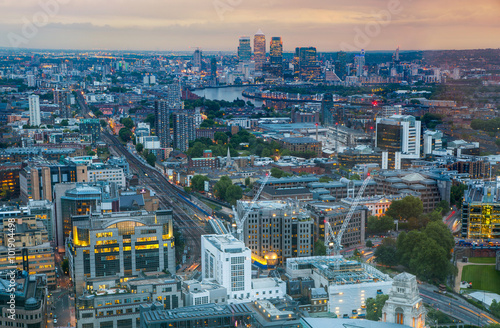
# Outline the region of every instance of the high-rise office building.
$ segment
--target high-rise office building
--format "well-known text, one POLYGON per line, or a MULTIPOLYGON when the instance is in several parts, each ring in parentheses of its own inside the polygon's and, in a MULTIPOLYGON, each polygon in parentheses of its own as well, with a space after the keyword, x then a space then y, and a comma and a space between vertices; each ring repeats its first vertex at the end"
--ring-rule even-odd
POLYGON ((25 271, 20 271, 14 270, 13 277, 11 270, 8 270, 0 272, 0 314, 3 314, 0 318, 0 327, 47 327, 47 314, 48 310, 47 303, 47 277, 43 274, 32 274, 25 271), (11 300, 15 300, 15 314, 11 313, 11 300), (14 319, 9 318, 10 315, 14 315, 14 319))
POLYGON ((188 113, 173 113, 173 134, 174 148, 184 152, 189 148, 189 141, 195 140, 195 118, 191 115, 186 114, 188 113))
POLYGON ((169 105, 168 101, 164 99, 160 99, 155 101, 155 127, 156 135, 159 138, 161 147, 166 148, 170 147, 170 139, 171 141, 170 132, 170 112, 169 105))
POLYGON ((210 68, 211 76, 214 80, 215 79, 217 78, 217 61, 216 57, 212 57, 211 60, 211 64, 210 68))
POLYGON ((321 67, 318 65, 316 47, 297 47, 295 53, 294 59, 295 65, 295 73, 301 80, 306 81, 311 81, 319 79, 321 75, 321 67))
POLYGON ((202 58, 202 51, 200 49, 196 49, 194 52, 193 57, 193 67, 201 68, 202 58))
POLYGON ((80 133, 83 134, 87 134, 91 135, 92 139, 92 144, 95 145, 100 138, 100 136, 101 128, 99 119, 84 119, 80 121, 79 125, 80 133))
POLYGON ((252 287, 251 284, 251 251, 244 243, 230 235, 204 235, 202 238, 201 252, 202 270, 202 278, 206 281, 213 281, 227 289, 227 298, 228 302, 237 298, 249 298, 252 287))
POLYGON ((322 118, 321 116, 322 125, 325 126, 332 126, 334 123, 334 115, 333 110, 334 106, 333 99, 333 95, 330 93, 324 93, 321 105, 322 118))
POLYGON ((270 44, 270 62, 265 64, 264 69, 265 72, 273 77, 282 77, 283 73, 283 45, 280 37, 273 37, 270 44))
POLYGON ((337 53, 337 59, 335 63, 335 71, 338 77, 342 80, 344 80, 347 74, 347 61, 348 63, 347 57, 347 53, 342 51, 341 51, 337 53))
POLYGON ((270 61, 271 65, 282 65, 283 63, 283 45, 281 37, 272 37, 271 43, 270 46, 270 61))
POLYGON ((238 58, 240 62, 249 61, 250 61, 252 53, 250 42, 250 38, 246 36, 242 36, 244 37, 240 37, 239 41, 238 54, 238 58))
POLYGON ((73 216, 73 232, 69 240, 66 253, 69 259, 69 271, 77 293, 82 294, 83 290, 98 289, 98 286, 91 286, 98 279, 110 280, 111 279, 136 277, 142 272, 159 272, 165 270, 175 273, 175 253, 172 218, 172 210, 162 210, 154 213, 142 211, 113 213, 95 216, 73 216))
POLYGON ((29 107, 30 125, 33 126, 40 126, 41 124, 40 107, 39 100, 39 96, 37 95, 30 95, 29 98, 29 107))
POLYGON ((355 56, 354 58, 354 62, 356 70, 356 76, 359 77, 363 76, 365 63, 365 51, 363 50, 361 50, 360 54, 355 56))
POLYGON ((237 203, 237 210, 239 217, 243 216, 245 212, 249 210, 250 212, 243 228, 243 238, 245 243, 252 252, 254 254, 263 258, 270 256, 275 257, 280 263, 284 263, 286 258, 312 256, 313 232, 313 228, 314 222, 310 215, 309 211, 292 203, 288 203, 283 201, 259 201, 254 203, 239 201, 237 203))
POLYGON ((256 70, 261 71, 266 61, 266 41, 265 36, 261 30, 260 30, 255 34, 254 39, 254 54, 255 68, 256 70))
POLYGON ((500 238, 500 190, 497 183, 492 183, 485 182, 481 183, 469 183, 468 188, 464 193, 462 208, 462 225, 461 234, 462 238, 473 239, 496 239, 500 238))
POLYGON ((390 159, 383 156, 382 168, 386 169, 390 168, 395 169, 401 169, 401 159, 416 159, 420 158, 421 130, 421 122, 416 120, 414 116, 408 115, 394 115, 388 118, 377 118, 376 123, 376 133, 375 146, 386 152, 390 159))
POLYGON ((54 90, 54 103, 58 105, 59 107, 60 112, 60 116, 64 118, 71 118, 71 94, 69 90, 54 90))
POLYGON ((160 146, 163 148, 167 148, 171 146, 170 127, 170 116, 173 111, 183 109, 182 94, 182 88, 179 80, 173 83, 165 86, 164 98, 160 99, 155 102, 155 126, 156 134, 160 140, 160 146))

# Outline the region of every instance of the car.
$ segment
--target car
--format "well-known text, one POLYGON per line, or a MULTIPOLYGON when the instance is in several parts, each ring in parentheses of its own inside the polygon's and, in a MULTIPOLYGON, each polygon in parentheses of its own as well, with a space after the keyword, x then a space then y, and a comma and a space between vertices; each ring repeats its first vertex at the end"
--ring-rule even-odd
POLYGON ((57 319, 53 318, 55 319, 53 320, 54 324, 57 324, 57 319))

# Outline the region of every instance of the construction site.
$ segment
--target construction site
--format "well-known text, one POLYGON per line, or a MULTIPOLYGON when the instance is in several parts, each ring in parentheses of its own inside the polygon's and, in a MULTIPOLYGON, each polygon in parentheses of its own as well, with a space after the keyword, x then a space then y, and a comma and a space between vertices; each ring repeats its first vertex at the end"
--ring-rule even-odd
POLYGON ((329 297, 329 311, 336 314, 339 317, 350 316, 363 317, 365 314, 365 302, 369 297, 376 298, 377 295, 388 293, 392 285, 392 278, 388 275, 367 264, 356 261, 346 259, 342 256, 314 256, 316 257, 298 258, 291 258, 286 260, 286 276, 289 282, 304 280, 313 280, 315 288, 323 288, 327 290, 329 297))

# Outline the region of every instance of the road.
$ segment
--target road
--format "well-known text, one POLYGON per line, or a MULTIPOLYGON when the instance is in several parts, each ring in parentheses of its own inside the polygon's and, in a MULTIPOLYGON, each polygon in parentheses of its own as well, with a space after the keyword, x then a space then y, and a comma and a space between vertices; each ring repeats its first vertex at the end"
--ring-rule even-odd
POLYGON ((488 325, 492 323, 499 323, 488 313, 483 311, 464 300, 457 295, 453 294, 449 295, 437 293, 437 287, 424 284, 419 284, 419 291, 424 303, 431 305, 434 309, 439 310, 467 324, 482 326, 488 325))
POLYGON ((74 299, 70 297, 69 293, 71 292, 72 283, 69 277, 63 273, 60 265, 62 261, 62 255, 56 252, 55 257, 55 262, 57 270, 57 289, 51 293, 50 302, 48 309, 49 316, 48 327, 68 327, 68 323, 72 327, 76 326, 74 299), (52 323, 54 316, 50 316, 51 312, 57 319, 57 324, 52 323))
POLYGON ((187 246, 190 251, 190 258, 187 264, 190 265, 200 260, 201 242, 201 235, 206 233, 202 224, 206 217, 205 215, 185 201, 178 195, 183 195, 189 197, 184 191, 171 184, 166 177, 157 170, 148 165, 142 158, 138 158, 132 153, 119 141, 117 137, 104 130, 101 134, 102 139, 118 154, 125 157, 129 164, 130 170, 138 176, 140 183, 153 189, 159 198, 162 207, 172 208, 173 212, 174 226, 182 232, 187 246), (195 215, 203 219, 201 221, 195 219, 195 215))
POLYGON ((461 227, 460 221, 461 219, 460 215, 461 215, 460 211, 455 207, 457 206, 453 206, 451 211, 447 216, 443 218, 443 221, 453 233, 456 233, 460 231, 461 227))

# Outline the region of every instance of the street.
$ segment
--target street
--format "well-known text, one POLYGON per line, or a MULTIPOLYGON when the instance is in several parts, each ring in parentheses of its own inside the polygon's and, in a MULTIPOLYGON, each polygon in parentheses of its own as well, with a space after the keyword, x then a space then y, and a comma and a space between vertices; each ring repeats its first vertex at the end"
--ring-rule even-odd
POLYGON ((437 292, 438 289, 434 286, 423 284, 419 284, 419 291, 424 303, 431 305, 435 309, 460 320, 467 324, 483 326, 498 322, 492 318, 490 314, 481 310, 454 294, 442 294, 437 292))

